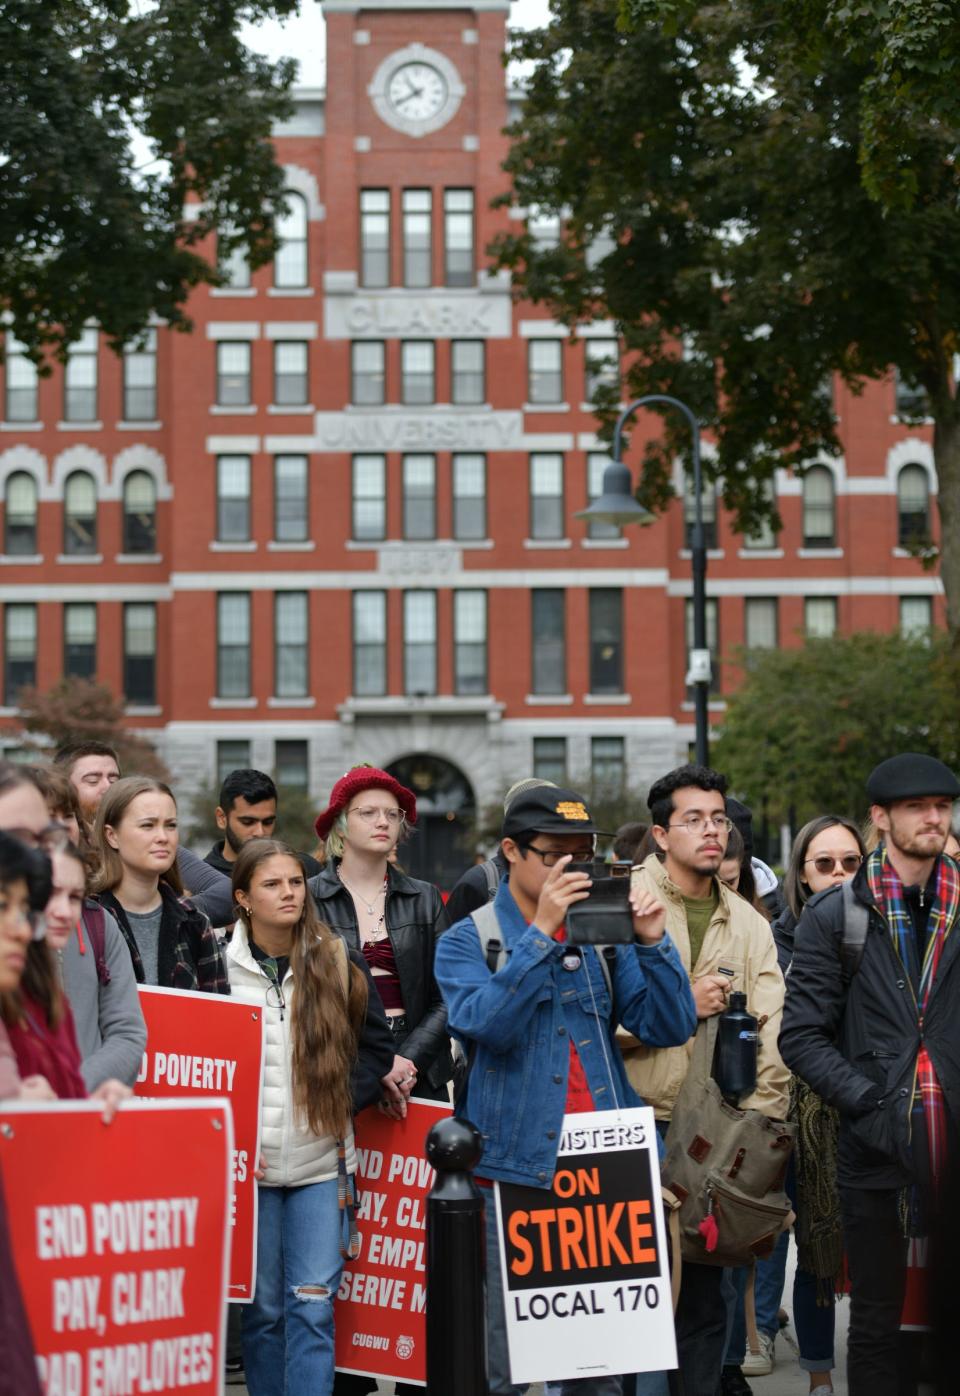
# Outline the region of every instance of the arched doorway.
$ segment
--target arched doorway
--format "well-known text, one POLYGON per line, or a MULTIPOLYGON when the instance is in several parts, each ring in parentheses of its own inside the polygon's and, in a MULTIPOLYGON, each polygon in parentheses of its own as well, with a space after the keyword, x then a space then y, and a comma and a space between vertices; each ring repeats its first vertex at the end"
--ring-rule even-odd
POLYGON ((399 850, 400 863, 411 876, 433 882, 444 891, 450 890, 465 868, 471 863, 470 832, 477 807, 472 786, 461 770, 448 761, 430 754, 413 754, 387 765, 387 771, 416 794, 418 819, 415 831, 399 850))

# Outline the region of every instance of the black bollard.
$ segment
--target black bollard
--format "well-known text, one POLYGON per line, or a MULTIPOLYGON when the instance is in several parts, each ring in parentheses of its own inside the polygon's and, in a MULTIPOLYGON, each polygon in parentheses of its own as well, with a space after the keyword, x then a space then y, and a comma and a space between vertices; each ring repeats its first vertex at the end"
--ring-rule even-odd
POLYGON ((437 1172, 427 1203, 427 1396, 487 1396, 484 1280, 485 1270, 484 1199, 470 1174, 482 1155, 482 1138, 478 1129, 466 1120, 447 1118, 432 1126, 426 1141, 426 1156, 437 1172))

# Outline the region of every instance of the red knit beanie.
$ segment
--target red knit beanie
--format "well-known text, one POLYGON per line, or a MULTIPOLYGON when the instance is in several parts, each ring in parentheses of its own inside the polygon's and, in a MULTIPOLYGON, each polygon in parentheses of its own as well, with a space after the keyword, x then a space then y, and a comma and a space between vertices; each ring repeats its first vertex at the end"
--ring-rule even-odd
POLYGON ((325 839, 339 814, 347 808, 354 796, 367 789, 384 789, 395 797, 409 825, 415 825, 417 817, 415 796, 412 791, 405 787, 386 772, 368 765, 360 765, 350 769, 336 782, 331 792, 328 807, 316 818, 315 827, 318 838, 325 839))

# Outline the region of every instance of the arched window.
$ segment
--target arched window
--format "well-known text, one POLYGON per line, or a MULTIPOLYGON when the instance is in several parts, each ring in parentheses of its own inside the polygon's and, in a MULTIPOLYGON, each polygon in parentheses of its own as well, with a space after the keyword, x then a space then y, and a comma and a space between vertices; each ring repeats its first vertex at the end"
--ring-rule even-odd
POLYGON ((833 472, 825 466, 812 466, 803 477, 803 547, 808 548, 832 548, 835 544, 835 494, 833 472))
POLYGON ((926 469, 921 464, 906 464, 899 472, 897 483, 898 525, 898 544, 905 548, 928 539, 930 531, 929 520, 929 483, 926 469))
POLYGON ((97 552, 97 505, 96 484, 92 475, 85 471, 75 471, 66 478, 64 490, 64 554, 74 556, 91 555, 97 552))
POLYGON ((37 485, 32 475, 22 470, 10 475, 7 480, 5 498, 5 529, 4 550, 7 555, 35 555, 37 551, 37 485))
POLYGON ((307 286, 308 268, 307 241, 308 227, 306 198, 299 194, 287 191, 285 195, 288 210, 276 218, 276 229, 279 245, 274 264, 274 285, 279 288, 298 288, 307 286))
POLYGON ((156 487, 153 477, 144 470, 133 470, 126 476, 123 489, 123 551, 127 554, 152 554, 156 552, 156 487))
MULTIPOLYGON (((704 479, 702 483, 702 517, 705 548, 712 550, 717 548, 717 494, 715 482, 704 479)), ((687 473, 685 477, 684 508, 684 548, 691 549, 696 509, 696 495, 691 474, 687 473)))

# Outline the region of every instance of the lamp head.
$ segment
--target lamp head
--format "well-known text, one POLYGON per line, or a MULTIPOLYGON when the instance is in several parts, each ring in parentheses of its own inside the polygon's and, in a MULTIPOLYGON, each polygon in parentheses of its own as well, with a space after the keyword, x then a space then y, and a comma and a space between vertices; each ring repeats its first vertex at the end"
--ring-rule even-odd
POLYGON ((602 494, 586 508, 576 512, 575 517, 590 522, 624 525, 636 523, 647 524, 653 521, 654 515, 635 500, 632 491, 632 483, 630 471, 621 461, 615 460, 604 469, 602 494))

